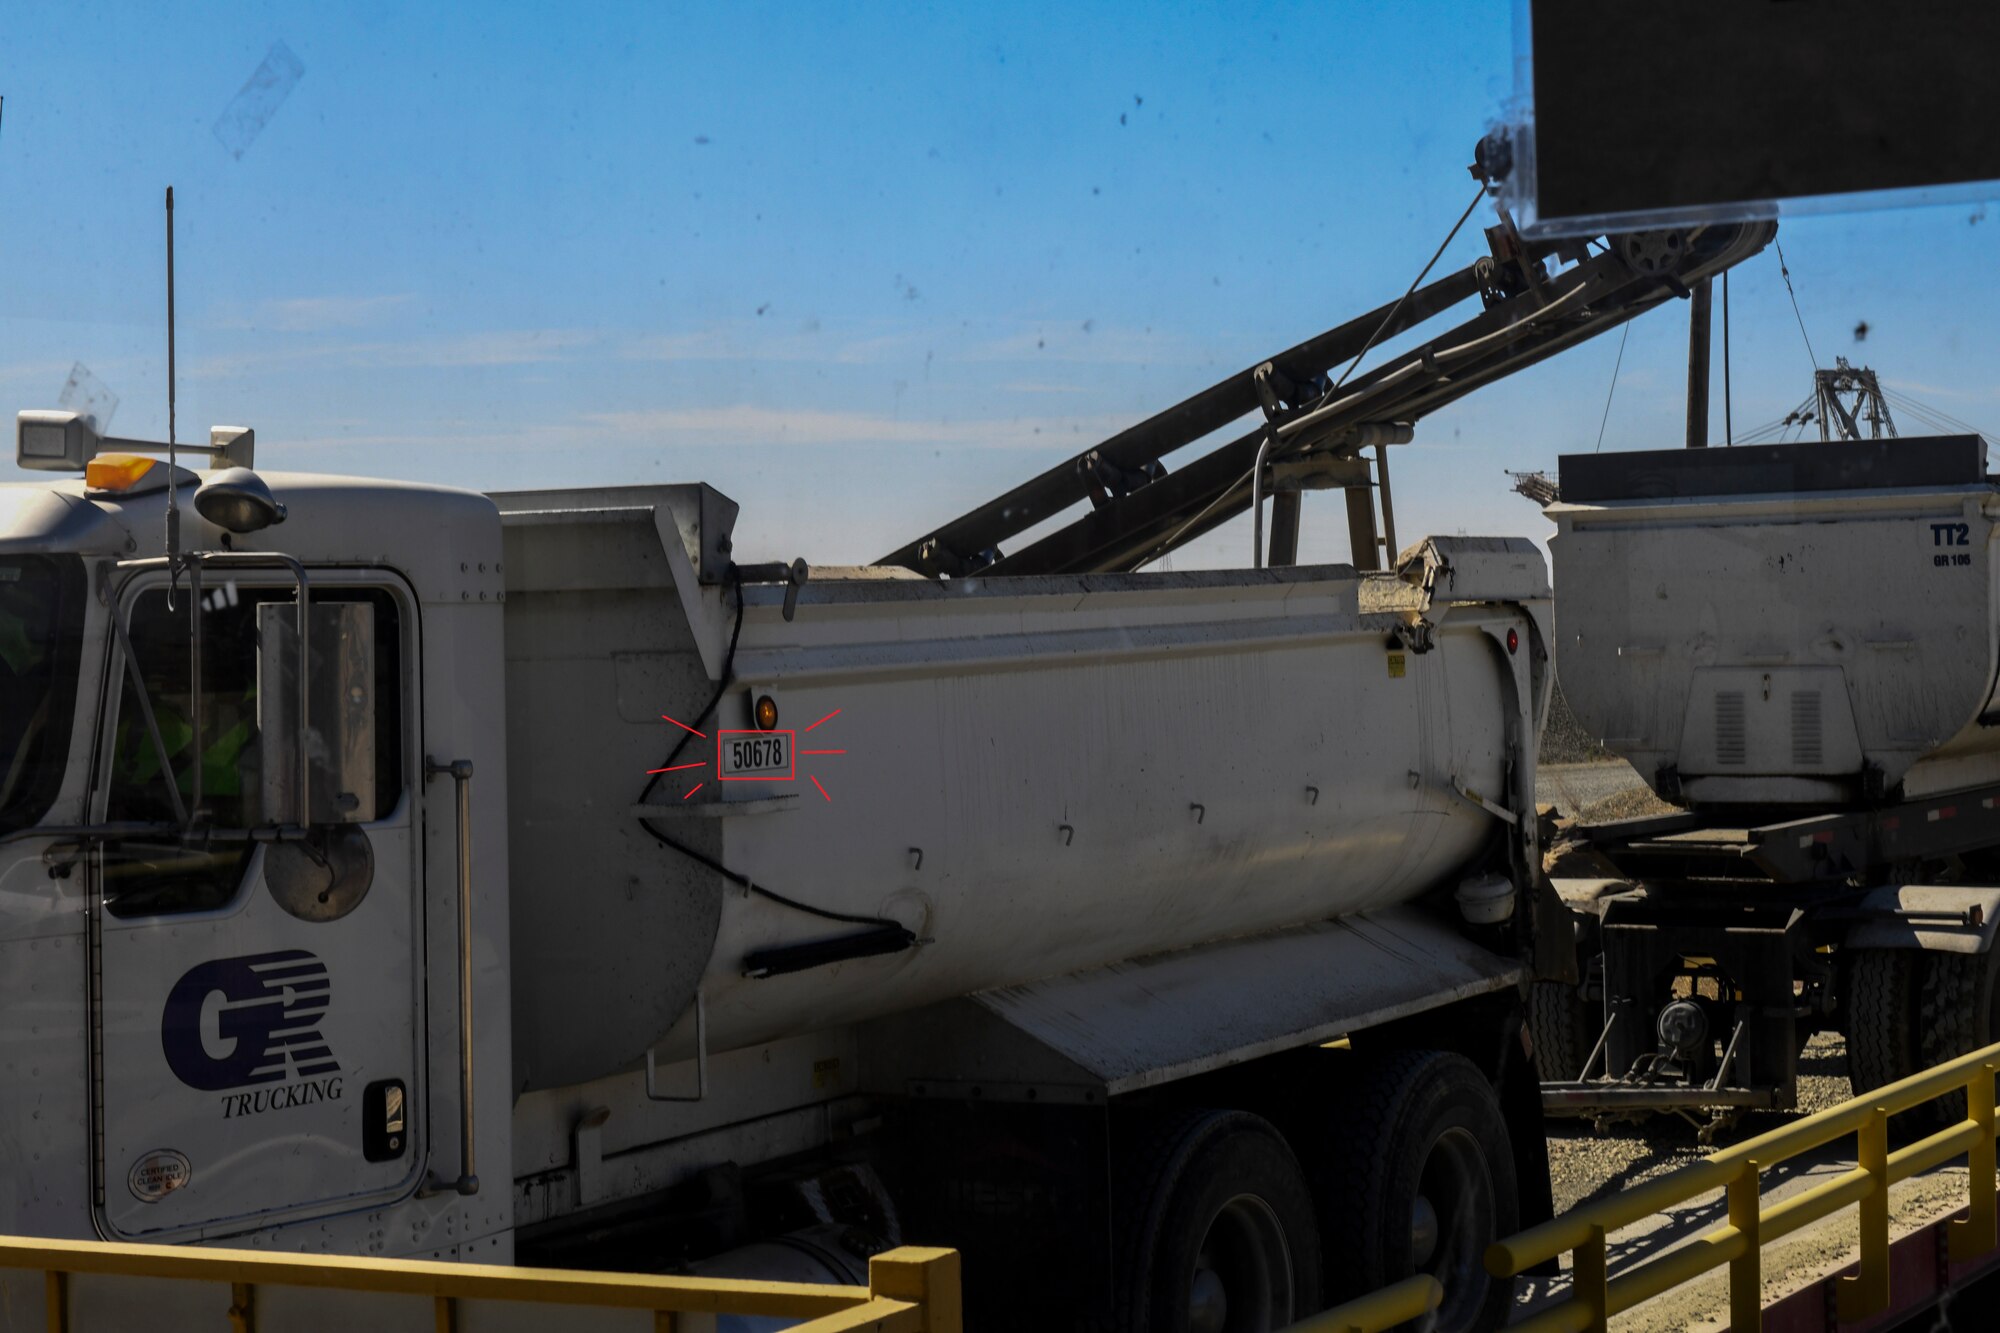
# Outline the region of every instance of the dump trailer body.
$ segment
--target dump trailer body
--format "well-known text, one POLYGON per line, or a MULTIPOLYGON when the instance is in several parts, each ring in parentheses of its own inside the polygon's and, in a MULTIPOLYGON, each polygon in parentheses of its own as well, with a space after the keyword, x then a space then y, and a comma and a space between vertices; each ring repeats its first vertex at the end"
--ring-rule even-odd
POLYGON ((1660 795, 1695 807, 1818 806, 1916 797, 2000 781, 2000 709, 1994 697, 2000 645, 2000 596, 1992 550, 2000 493, 1986 475, 1983 442, 1969 436, 1564 457, 1561 502, 1548 510, 1559 530, 1550 543, 1559 603, 1556 658, 1565 696, 1587 729, 1628 760, 1660 795))
POLYGON ((2000 501, 1978 436, 1846 441, 1564 458, 1552 550, 1559 589, 1556 660, 1564 692, 1583 724, 1685 812, 1575 829, 1606 879, 1570 881, 1564 895, 1590 906, 1577 938, 1597 1006, 1545 987, 1538 1019, 1549 1109, 1601 1116, 1708 1107, 1724 1119, 1742 1108, 1794 1105, 1800 1039, 1821 1027, 1845 1032, 1857 1088, 1875 1087, 1991 1040, 1992 938, 2000 737, 1995 695, 2000 623, 1992 547, 2000 501))
POLYGON ((1495 841, 1500 822, 1461 788, 1503 807, 1523 805, 1541 682, 1525 645, 1542 590, 1539 562, 1502 544, 1515 605, 1445 600, 1498 591, 1421 591, 1346 567, 929 581, 901 571, 821 571, 799 590, 725 582, 713 554, 734 508, 703 487, 499 495, 506 542, 510 786, 516 1077, 524 1090, 583 1083, 657 1059, 727 1051, 1111 963, 1439 896, 1495 841), (1430 603, 1435 630, 1418 643, 1411 612, 1362 609, 1384 598, 1430 603))

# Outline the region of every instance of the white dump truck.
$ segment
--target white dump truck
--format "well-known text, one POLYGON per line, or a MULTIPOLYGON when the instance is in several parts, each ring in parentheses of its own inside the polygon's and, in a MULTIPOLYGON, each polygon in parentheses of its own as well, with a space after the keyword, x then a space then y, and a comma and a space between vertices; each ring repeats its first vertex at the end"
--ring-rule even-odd
POLYGON ((2000 1037, 1992 941, 2000 916, 2000 602, 1993 550, 2000 500, 1978 436, 1839 440, 1789 445, 1565 457, 1553 517, 1558 676, 1580 721, 1683 812, 1582 830, 1601 875, 1560 881, 1578 908, 1588 979, 1578 995, 1546 987, 1537 1020, 1551 1108, 1605 1116, 1625 1111, 1791 1105, 1798 1047, 1817 1028, 1844 1030, 1857 1088, 1874 1087, 2000 1037))
MULTIPOLYGON (((1550 1208, 1525 991, 1575 963, 1532 818, 1536 750, 1548 687, 1547 577, 1539 552, 1520 540, 1433 538, 1396 556, 1387 455, 1424 412, 1666 301, 1766 244, 1769 224, 1531 245, 1502 221, 1490 257, 1246 370, 862 568, 739 560, 735 503, 704 485, 500 493, 253 469, 254 433, 218 427, 198 473, 72 413, 23 413, 16 457, 44 479, 0 488, 0 1232, 846 1280, 869 1251, 898 1240, 959 1247, 975 1327, 1275 1331, 1330 1301, 1424 1270, 1444 1281, 1443 1331, 1495 1325, 1510 1295, 1480 1264, 1486 1242, 1550 1208), (1252 508, 1260 526, 1250 569, 1145 572, 1165 552, 1252 508), (1303 491, 1344 490, 1354 564, 1296 566, 1303 491), (1478 297, 1472 320, 1349 381, 1339 367, 1453 304, 1478 297), (1254 428, 1169 474, 1160 458, 1249 416, 1254 428)), ((78 1282, 75 1308, 163 1319, 146 1288, 78 1282)), ((38 1310, 39 1293, 0 1278, 0 1310, 38 1310)))
POLYGON ((1516 1160, 1533 1161, 1533 1120, 1510 1136, 1501 1088, 1520 1061, 1517 878, 1540 703, 1545 573, 1525 543, 1439 541, 1412 566, 1443 589, 1334 568, 939 582, 821 569, 804 588, 738 584, 727 553, 736 506, 704 486, 499 495, 279 473, 262 477, 286 520, 252 532, 184 477, 193 559, 174 590, 162 561, 129 558, 163 526, 167 463, 97 457, 90 480, 0 488, 0 637, 9 665, 0 882, 6 1232, 470 1257, 724 1254, 708 1271, 821 1270, 830 1281, 899 1234, 953 1238, 979 1267, 984 1242, 1047 1255, 1163 1227, 1143 1265, 1192 1260, 1207 1238, 1227 1255, 1146 1288, 1150 1300, 1263 1302, 1276 1328, 1320 1301, 1319 1254, 1357 1228, 1405 1249, 1374 1272, 1439 1256, 1474 1270, 1486 1238, 1520 1219, 1516 1160), (305 598, 309 671, 282 659, 305 598))

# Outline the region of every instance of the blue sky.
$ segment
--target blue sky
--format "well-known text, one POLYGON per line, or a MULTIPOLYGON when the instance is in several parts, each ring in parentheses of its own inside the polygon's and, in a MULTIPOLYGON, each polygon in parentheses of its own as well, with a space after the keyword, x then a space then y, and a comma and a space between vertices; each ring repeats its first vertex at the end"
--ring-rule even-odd
MULTIPOLYGON (((1289 6, 858 6, 490 5, 453 12, 384 4, 12 6, 1 16, 0 398, 8 409, 52 405, 77 361, 119 396, 114 432, 165 435, 161 187, 178 193, 180 430, 198 438, 213 421, 255 425, 263 465, 448 481, 482 488, 707 480, 743 503, 739 552, 827 561, 868 560, 1045 466, 1263 356, 1401 293, 1470 196, 1469 149, 1511 95, 1512 14, 1507 3, 1289 6), (216 121, 277 41, 305 71, 238 157, 214 135, 216 121)), ((2000 427, 1992 354, 2000 324, 2000 216, 1971 204, 1788 220, 1781 236, 1817 355, 1867 361, 1904 392, 1976 424, 2000 427)), ((1544 535, 1548 528, 1501 474, 1593 446, 1618 347, 1615 332, 1427 419, 1395 459, 1399 536, 1457 530, 1544 535)), ((1771 253, 1732 281, 1737 425, 1773 419, 1807 394, 1809 363, 1771 253)), ((1686 324, 1677 305, 1633 325, 1603 447, 1663 447, 1680 442, 1686 324)), ((1303 557, 1342 559, 1347 545, 1337 496, 1308 500, 1303 557)), ((1244 561, 1249 539, 1229 528, 1182 556, 1183 564, 1244 561)), ((1446 262, 1480 253, 1470 225, 1446 262)))

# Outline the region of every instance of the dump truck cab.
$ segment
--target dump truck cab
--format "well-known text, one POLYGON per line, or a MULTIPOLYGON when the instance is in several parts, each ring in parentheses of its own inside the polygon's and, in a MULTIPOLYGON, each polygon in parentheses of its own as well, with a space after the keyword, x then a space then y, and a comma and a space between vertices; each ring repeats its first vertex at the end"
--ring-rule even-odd
MULTIPOLYGON (((446 488, 223 468, 204 476, 155 457, 92 449, 87 475, 0 486, 0 1057, 15 1095, 1 1112, 15 1178, 0 1200, 0 1231, 184 1242, 253 1234, 281 1248, 507 1257, 511 1220, 506 1116, 471 1117, 464 1097, 507 1106, 506 901, 498 515, 487 498, 446 488), (473 848, 483 897, 461 939, 461 855, 473 848), (180 564, 171 575, 161 554, 171 493, 179 517, 180 564), (481 1156, 495 1168, 493 1190, 473 1182, 481 1156)), ((32 433, 25 423, 21 461, 35 463, 32 433)))

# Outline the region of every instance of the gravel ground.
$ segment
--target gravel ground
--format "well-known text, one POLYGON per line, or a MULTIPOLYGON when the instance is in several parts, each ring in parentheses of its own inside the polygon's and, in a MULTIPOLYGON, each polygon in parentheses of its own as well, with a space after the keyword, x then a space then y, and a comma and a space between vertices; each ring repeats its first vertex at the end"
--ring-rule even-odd
MULTIPOLYGON (((1620 1191, 1704 1157, 1716 1149, 1769 1130, 1796 1118, 1796 1114, 1759 1113, 1747 1116, 1713 1145, 1701 1145, 1692 1126, 1677 1117, 1657 1117, 1645 1122, 1615 1126, 1600 1134, 1585 1120, 1550 1120, 1548 1137, 1549 1157, 1556 1207, 1559 1212, 1620 1191)), ((1847 1076, 1844 1037, 1823 1032, 1811 1039, 1800 1061, 1800 1114, 1811 1113, 1847 1101, 1852 1095, 1847 1076)))
MULTIPOLYGON (((1799 1112, 1747 1116, 1712 1147, 1700 1144, 1691 1125, 1665 1117, 1596 1133, 1586 1121, 1552 1121, 1548 1141, 1556 1207, 1560 1211, 1619 1192, 1700 1159, 1712 1151, 1849 1099, 1844 1040, 1837 1034, 1818 1034, 1801 1057, 1799 1112)), ((1764 1292, 1767 1302, 1838 1270, 1855 1258, 1855 1214, 1850 1208, 1765 1248, 1764 1292)), ((1719 1330, 1727 1326, 1727 1274, 1722 1269, 1672 1291, 1612 1320, 1618 1333, 1679 1333, 1683 1330, 1719 1330)), ((1719 1194, 1713 1194, 1641 1221, 1613 1235, 1610 1259, 1613 1274, 1727 1220, 1719 1194)), ((1892 1234, 1905 1234, 1961 1206, 1965 1196, 1965 1167, 1955 1163, 1896 1186, 1891 1195, 1892 1234)), ((1851 1138, 1765 1172, 1765 1204, 1816 1185, 1852 1166, 1851 1138)), ((1523 1281, 1519 1293, 1517 1317, 1567 1293, 1569 1281, 1566 1270, 1557 1278, 1523 1281)))
POLYGON ((1575 763, 1543 763, 1537 767, 1536 796, 1538 804, 1553 804, 1564 818, 1574 818, 1587 807, 1598 807, 1623 794, 1647 791, 1644 782, 1626 761, 1615 758, 1575 763))

